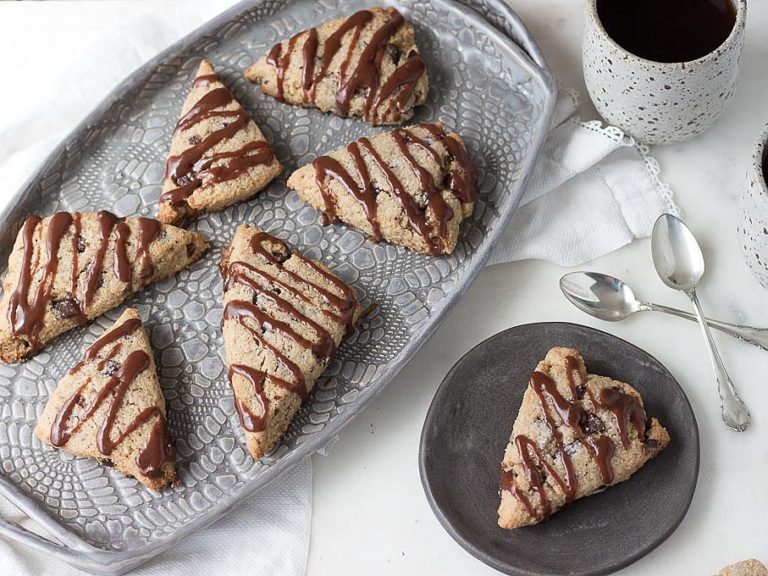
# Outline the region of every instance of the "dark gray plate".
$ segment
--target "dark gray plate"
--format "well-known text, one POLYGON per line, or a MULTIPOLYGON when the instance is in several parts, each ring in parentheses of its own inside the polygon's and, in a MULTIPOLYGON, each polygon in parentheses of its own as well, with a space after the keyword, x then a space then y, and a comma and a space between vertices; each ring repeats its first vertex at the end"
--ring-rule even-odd
POLYGON ((427 497, 438 519, 455 540, 478 559, 503 572, 516 575, 577 576, 607 574, 626 566, 654 549, 674 531, 687 512, 695 490, 699 468, 699 435, 696 420, 686 395, 666 368, 646 352, 609 334, 585 326, 563 323, 541 323, 516 326, 489 338, 467 353, 449 372, 439 388, 428 411, 422 435, 419 460, 421 477, 427 497), (594 496, 579 500, 541 524, 512 531, 497 527, 499 465, 531 371, 553 346, 575 347, 583 354, 589 372, 613 377, 632 384, 643 396, 648 415, 659 419, 673 438, 668 448, 627 481, 594 496))

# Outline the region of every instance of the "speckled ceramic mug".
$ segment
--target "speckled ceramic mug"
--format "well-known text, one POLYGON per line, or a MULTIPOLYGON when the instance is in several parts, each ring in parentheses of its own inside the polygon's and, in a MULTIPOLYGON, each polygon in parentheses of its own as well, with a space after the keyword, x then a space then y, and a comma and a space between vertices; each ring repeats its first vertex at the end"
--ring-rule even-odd
POLYGON ((708 129, 720 115, 733 95, 738 75, 745 28, 747 0, 733 0, 737 9, 736 22, 729 36, 717 49, 702 57, 688 62, 668 63, 655 62, 636 56, 620 46, 608 35, 598 15, 597 0, 586 0, 587 4, 583 50, 583 63, 586 85, 591 98, 601 116, 608 122, 619 127, 641 141, 651 144, 664 144, 686 140, 708 129))
POLYGON ((766 181, 765 164, 768 157, 768 126, 766 126, 756 147, 748 174, 748 182, 741 200, 741 221, 738 229, 741 246, 745 260, 751 270, 762 286, 768 289, 768 185, 766 181))

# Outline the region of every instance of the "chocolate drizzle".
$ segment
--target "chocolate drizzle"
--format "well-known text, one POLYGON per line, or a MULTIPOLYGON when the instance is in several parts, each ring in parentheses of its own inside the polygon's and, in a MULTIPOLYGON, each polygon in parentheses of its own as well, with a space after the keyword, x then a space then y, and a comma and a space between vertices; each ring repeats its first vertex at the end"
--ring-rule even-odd
MULTIPOLYGON (((333 75, 333 81, 337 82, 335 100, 337 114, 343 117, 349 116, 351 99, 360 94, 365 94, 362 113, 364 120, 375 122, 390 115, 394 121, 400 120, 419 79, 424 75, 426 68, 423 58, 415 51, 411 51, 405 62, 394 70, 386 79, 382 79, 382 65, 387 47, 397 47, 389 43, 406 21, 396 9, 387 9, 386 20, 374 31, 370 40, 360 46, 360 53, 354 66, 350 68, 353 56, 361 41, 362 32, 374 19, 374 13, 369 10, 361 10, 348 17, 320 46, 317 29, 313 28, 295 35, 285 44, 277 44, 271 48, 266 59, 267 63, 274 67, 276 76, 276 98, 281 101, 285 100, 284 79, 299 40, 303 37, 301 60, 303 94, 301 96, 302 103, 316 104, 318 86, 325 79, 330 78, 329 69, 347 34, 352 33, 347 50, 340 65, 338 75, 333 75), (394 96, 383 114, 379 114, 380 107, 390 96, 394 96), (319 71, 315 74, 318 51, 320 55, 319 71)), ((395 67, 399 64, 399 58, 392 58, 395 67)))
POLYGON ((308 31, 308 35, 303 46, 303 59, 302 86, 305 92, 309 91, 314 81, 314 72, 315 62, 318 46, 318 34, 316 28, 312 28, 308 31))
MULTIPOLYGON (((159 221, 147 218, 138 218, 138 236, 136 252, 136 259, 142 258, 141 280, 146 281, 154 276, 154 265, 150 251, 150 245, 161 235, 162 227, 159 221)), ((119 260, 120 251, 116 250, 119 260)))
POLYGON ((284 77, 290 62, 290 58, 299 35, 295 35, 288 41, 287 48, 285 55, 282 55, 282 44, 276 44, 270 51, 267 57, 267 61, 270 65, 275 66, 277 78, 277 93, 276 98, 280 101, 284 101, 283 92, 284 94, 284 77))
POLYGON ((362 207, 373 231, 372 237, 374 241, 379 241, 381 237, 381 231, 377 216, 377 198, 372 186, 369 174, 357 143, 353 142, 346 148, 353 159, 357 173, 357 180, 353 179, 337 160, 329 156, 320 156, 312 162, 316 176, 316 180, 323 196, 325 206, 324 213, 330 224, 337 221, 335 205, 326 181, 329 177, 340 183, 350 195, 354 197, 362 207), (356 183, 362 181, 362 188, 356 183))
MULTIPOLYGON (((82 213, 58 212, 45 221, 36 216, 31 216, 25 221, 20 234, 22 242, 19 274, 17 284, 9 299, 7 316, 12 335, 25 337, 33 353, 39 348, 39 335, 44 326, 46 311, 50 311, 59 320, 73 319, 79 324, 85 324, 96 293, 103 283, 104 263, 111 239, 114 232, 114 274, 117 279, 128 284, 132 283, 131 264, 128 255, 128 246, 131 230, 126 222, 108 211, 99 211, 96 216, 97 239, 95 251, 85 271, 82 287, 80 280, 80 255, 86 251, 86 241, 82 234, 82 213), (72 254, 72 266, 67 279, 62 283, 62 279, 57 280, 62 243, 67 234, 71 235, 69 241, 72 254), (33 280, 39 281, 33 290, 33 280)), ((146 282, 155 274, 149 246, 161 235, 161 223, 151 219, 139 218, 136 258, 143 258, 141 281, 146 282)))
MULTIPOLYGON (((221 119, 222 127, 212 131, 202 139, 191 141, 193 144, 178 155, 168 157, 164 176, 177 187, 160 195, 160 203, 168 202, 174 206, 187 206, 187 200, 196 190, 235 179, 252 167, 271 164, 275 159, 268 144, 262 140, 250 142, 238 149, 226 152, 212 153, 212 149, 224 141, 230 139, 247 126, 251 120, 244 108, 237 103, 229 90, 222 85, 207 93, 179 119, 174 131, 174 135, 188 130, 206 120, 212 118, 221 119), (234 102, 238 105, 234 110, 222 109, 234 102)), ((222 83, 215 73, 197 78, 194 86, 222 83)))
POLYGON ((336 342, 330 332, 299 309, 298 302, 315 308, 317 304, 308 296, 320 297, 328 306, 317 309, 335 323, 343 325, 349 330, 353 324, 356 299, 353 292, 342 282, 310 260, 298 254, 292 254, 283 241, 262 232, 255 232, 248 242, 251 253, 265 264, 258 267, 241 260, 226 261, 222 270, 225 293, 238 285, 247 288, 253 293, 249 300, 241 299, 228 300, 224 310, 222 322, 235 321, 247 331, 257 346, 267 350, 279 366, 291 375, 291 379, 283 379, 237 363, 230 366, 229 377, 237 374, 250 381, 253 387, 255 400, 261 408, 256 415, 248 410, 244 403, 237 401, 236 405, 243 427, 250 431, 263 431, 267 424, 269 404, 263 386, 268 382, 297 394, 304 400, 308 394, 305 375, 300 367, 267 339, 270 332, 279 333, 293 342, 297 348, 309 351, 320 361, 328 361, 335 352, 336 342), (284 265, 289 260, 307 268, 338 289, 341 297, 320 285, 297 274, 284 265), (307 328, 312 335, 304 335, 295 328, 297 324, 307 328))
POLYGON ((121 281, 130 284, 132 279, 132 275, 130 263, 127 256, 127 245, 130 235, 130 229, 124 221, 119 221, 115 227, 115 248, 114 271, 116 277, 121 281))
POLYGON ((280 380, 288 385, 287 389, 301 396, 303 401, 307 396, 305 377, 302 370, 286 355, 266 340, 263 333, 264 325, 255 327, 243 321, 247 318, 258 319, 259 311, 247 301, 236 300, 226 303, 223 316, 224 321, 235 320, 248 331, 257 345, 270 351, 274 356, 278 364, 292 374, 293 382, 280 380))
POLYGON ((86 361, 90 361, 96 358, 103 349, 107 346, 114 343, 138 330, 141 325, 141 321, 137 318, 132 318, 127 320, 118 326, 113 328, 104 334, 89 347, 85 352, 84 357, 86 361))
MULTIPOLYGON (((86 421, 95 416, 100 407, 108 402, 104 417, 98 428, 96 443, 99 452, 105 457, 109 457, 117 447, 132 433, 144 424, 156 419, 146 443, 136 455, 135 462, 140 472, 148 477, 161 475, 163 463, 173 456, 171 441, 166 431, 165 418, 160 408, 151 406, 144 409, 114 438, 113 433, 117 418, 128 390, 137 377, 150 366, 150 357, 143 351, 137 350, 130 353, 93 397, 86 406, 85 390, 94 382, 90 377, 66 400, 55 417, 50 434, 51 443, 58 448, 64 446, 86 421), (74 414, 79 407, 79 414, 74 414)), ((141 326, 141 321, 133 317, 106 333, 86 350, 84 360, 70 371, 70 375, 77 373, 86 363, 96 360, 105 347, 114 344, 111 350, 98 361, 97 371, 101 372, 106 364, 110 364, 122 348, 121 339, 131 334, 141 326)))
POLYGON ((597 465, 604 485, 610 485, 615 481, 612 460, 615 453, 615 445, 609 436, 602 434, 604 426, 597 416, 586 411, 578 402, 585 387, 595 407, 612 411, 615 416, 624 448, 630 447, 627 429, 631 423, 643 439, 645 432, 645 412, 635 397, 618 390, 607 388, 601 390, 599 402, 595 401, 591 391, 586 385, 586 376, 575 358, 568 356, 566 360, 566 372, 571 399, 566 399, 559 391, 554 381, 544 373, 535 370, 531 376, 529 386, 535 393, 541 406, 545 421, 551 432, 555 458, 560 460, 564 474, 559 471, 542 453, 535 441, 523 435, 514 437, 514 443, 520 458, 520 464, 530 487, 537 497, 539 506, 534 506, 526 493, 519 488, 515 482, 516 474, 513 470, 502 471, 501 489, 509 491, 516 497, 531 517, 539 521, 547 517, 552 511, 552 504, 545 490, 546 478, 558 486, 564 495, 566 503, 570 503, 576 496, 578 486, 571 456, 573 449, 565 446, 561 425, 572 430, 576 441, 584 446, 597 465))
POLYGON ((102 210, 97 213, 97 221, 100 234, 100 239, 95 255, 87 272, 85 288, 83 299, 86 310, 91 304, 96 291, 102 281, 101 275, 103 270, 104 259, 109 245, 109 240, 113 229, 118 220, 115 215, 107 211, 102 210))
POLYGON ((643 439, 646 429, 646 417, 645 412, 638 400, 634 397, 612 388, 607 388, 600 391, 598 403, 601 407, 612 412, 616 418, 621 438, 622 444, 625 449, 629 447, 629 438, 628 429, 631 424, 636 430, 639 437, 643 439))
POLYGON ((406 62, 392 73, 382 86, 374 102, 373 106, 374 114, 377 114, 379 108, 383 102, 399 89, 400 93, 397 97, 392 99, 382 116, 387 117, 395 106, 399 111, 405 109, 408 100, 412 94, 413 88, 419 79, 426 71, 426 66, 424 61, 415 51, 411 51, 406 62))
POLYGON ((72 223, 72 215, 65 212, 58 212, 51 217, 48 223, 45 242, 46 258, 43 268, 43 275, 31 300, 29 299, 33 272, 32 258, 34 253, 34 234, 42 219, 36 216, 31 216, 25 222, 22 232, 23 242, 21 268, 18 283, 10 298, 8 310, 8 319, 13 335, 25 335, 29 337, 32 347, 36 348, 35 342, 42 327, 47 306, 50 302, 58 265, 58 251, 62 239, 72 223))
POLYGON ((421 149, 441 170, 451 161, 457 165, 448 170, 445 177, 445 185, 456 192, 457 197, 463 202, 474 202, 474 177, 470 162, 462 144, 445 133, 441 125, 423 124, 409 129, 395 129, 390 135, 407 165, 413 172, 426 199, 424 209, 407 191, 404 185, 367 137, 348 145, 347 149, 355 169, 354 178, 338 160, 330 156, 317 157, 312 163, 315 173, 315 180, 323 198, 324 214, 330 223, 337 220, 335 195, 330 186, 330 181, 334 180, 357 201, 362 208, 371 227, 373 241, 379 241, 382 235, 377 213, 378 203, 377 189, 371 177, 366 160, 376 167, 383 176, 387 186, 402 208, 413 230, 422 237, 432 255, 441 255, 445 250, 447 239, 447 223, 454 218, 454 214, 430 171, 418 161, 411 148, 421 149), (443 144, 448 160, 427 141, 414 133, 414 128, 423 129, 435 140, 443 144))
POLYGON ((228 368, 228 378, 233 387, 233 376, 238 375, 248 380, 253 388, 253 397, 260 409, 257 415, 235 394, 235 406, 239 416, 241 424, 245 430, 252 432, 260 432, 266 429, 269 413, 270 402, 264 390, 265 383, 268 381, 283 388, 291 390, 291 384, 278 378, 244 365, 234 364, 228 368))

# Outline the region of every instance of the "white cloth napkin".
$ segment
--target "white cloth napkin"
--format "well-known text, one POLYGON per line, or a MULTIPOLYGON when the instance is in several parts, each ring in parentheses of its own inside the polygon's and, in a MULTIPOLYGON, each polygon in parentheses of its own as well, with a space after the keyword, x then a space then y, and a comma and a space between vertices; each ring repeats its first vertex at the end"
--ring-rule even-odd
MULTIPOLYGON (((45 71, 5 68, 5 77, 14 76, 14 91, 0 90, 0 111, 13 111, 0 117, 0 209, 59 141, 124 77, 165 47, 230 4, 233 0, 212 3, 200 0, 174 0, 161 3, 121 1, 107 3, 71 2, 64 7, 53 3, 22 7, 23 2, 6 4, 0 13, 0 53, 12 55, 19 45, 40 51, 51 64, 45 71), (49 37, 46 42, 21 42, 14 18, 54 18, 61 21, 61 37, 49 37), (33 74, 45 74, 50 90, 23 91, 23 107, 17 97, 33 74), (67 33, 70 22, 77 22, 77 30, 94 30, 86 35, 67 33), (105 13, 112 16, 110 27, 104 27, 105 13)), ((675 211, 668 188, 659 180, 657 163, 647 155, 647 149, 614 129, 604 129, 597 123, 582 123, 571 117, 578 106, 578 96, 562 89, 551 132, 517 214, 492 257, 490 264, 537 257, 565 265, 573 265, 617 249, 637 237, 647 236, 660 212, 675 211)), ((311 510, 311 466, 308 460, 244 503, 226 519, 193 536, 135 572, 139 575, 235 574, 240 573, 297 576, 305 573, 311 510)), ((66 576, 80 572, 15 543, 0 539, 0 575, 66 576)), ((39 531, 15 508, 0 497, 0 516, 39 531)))
POLYGON ((634 239, 649 236, 659 215, 666 212, 678 213, 669 187, 660 180, 658 162, 648 154, 648 148, 614 127, 603 127, 599 121, 583 122, 573 116, 579 104, 579 94, 571 90, 561 89, 555 110, 552 130, 544 145, 521 202, 509 226, 489 259, 489 265, 527 259, 541 259, 565 266, 577 265, 620 248, 634 239))
MULTIPOLYGON (((179 544, 132 572, 131 576, 260 575, 285 576, 301 576, 305 573, 311 522, 312 478, 311 466, 308 460, 277 479, 267 487, 238 506, 222 520, 188 537, 179 544)), ((83 572, 23 545, 0 538, 0 576, 83 576, 83 572)), ((0 498, 0 517, 18 523, 31 531, 46 533, 5 499, 0 498)))

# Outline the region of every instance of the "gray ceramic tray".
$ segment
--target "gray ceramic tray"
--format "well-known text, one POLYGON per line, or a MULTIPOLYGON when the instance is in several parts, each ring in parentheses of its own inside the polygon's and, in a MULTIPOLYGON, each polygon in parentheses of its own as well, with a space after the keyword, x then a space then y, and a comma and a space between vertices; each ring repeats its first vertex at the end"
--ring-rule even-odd
POLYGON ((119 214, 154 215, 171 132, 201 56, 211 59, 231 89, 260 124, 286 169, 280 181, 251 201, 199 219, 191 225, 212 239, 213 249, 205 260, 174 278, 144 291, 127 302, 140 310, 149 332, 169 410, 169 425, 176 440, 181 485, 157 495, 94 461, 76 459, 44 447, 31 433, 50 391, 83 350, 117 315, 118 311, 64 336, 23 366, 0 366, 0 491, 53 535, 53 542, 1 520, 0 533, 84 569, 101 573, 122 573, 151 558, 190 533, 222 517, 231 507, 307 456, 327 445, 350 419, 387 384, 433 332, 482 267, 494 243, 512 215, 548 127, 556 94, 554 85, 538 49, 517 17, 500 0, 405 0, 395 3, 414 24, 429 67, 431 87, 428 103, 420 109, 414 121, 439 120, 462 134, 478 167, 481 185, 474 216, 464 225, 458 247, 451 257, 431 258, 383 244, 367 244, 361 234, 341 226, 322 228, 317 214, 283 186, 287 174, 316 155, 376 130, 358 121, 341 119, 276 103, 243 80, 242 71, 274 43, 321 20, 348 14, 371 3, 358 0, 291 1, 247 0, 202 27, 148 63, 123 83, 61 144, 0 217, 0 260, 5 261, 24 217, 30 213, 49 214, 57 210, 109 209, 119 214), (341 349, 276 452, 259 462, 252 460, 243 448, 224 368, 220 322, 221 281, 215 263, 238 223, 258 224, 311 257, 322 259, 378 308, 341 349))

